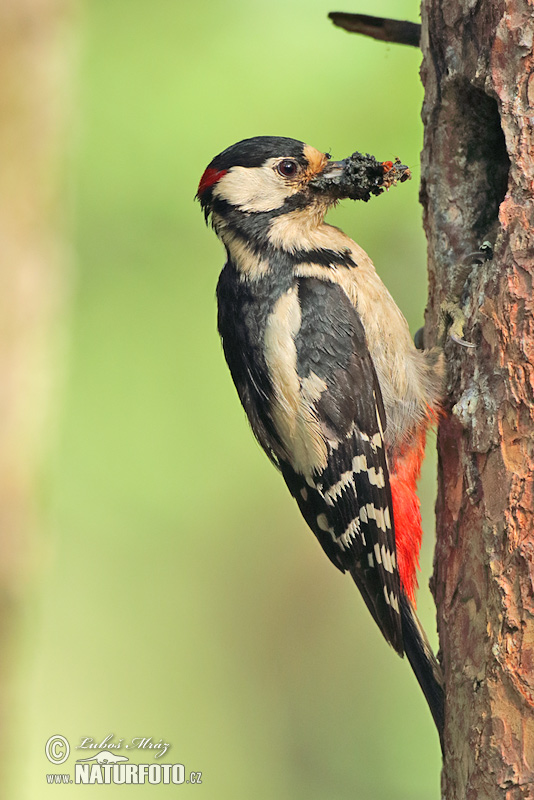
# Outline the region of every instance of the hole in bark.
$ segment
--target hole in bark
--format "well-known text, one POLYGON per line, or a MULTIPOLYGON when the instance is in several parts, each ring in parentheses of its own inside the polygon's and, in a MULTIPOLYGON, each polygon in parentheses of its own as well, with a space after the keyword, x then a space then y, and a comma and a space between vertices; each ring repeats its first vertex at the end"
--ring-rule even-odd
POLYGON ((446 149, 444 162, 448 173, 446 181, 452 194, 451 200, 461 210, 462 224, 474 233, 475 241, 482 242, 498 218, 499 207, 507 191, 510 162, 501 125, 497 102, 492 98, 466 81, 450 83, 443 96, 442 115, 443 143, 446 149))

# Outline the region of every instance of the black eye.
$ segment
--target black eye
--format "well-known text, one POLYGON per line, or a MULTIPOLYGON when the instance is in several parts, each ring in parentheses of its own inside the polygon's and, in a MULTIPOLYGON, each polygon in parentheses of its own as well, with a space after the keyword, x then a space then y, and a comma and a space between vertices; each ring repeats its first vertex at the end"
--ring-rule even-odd
POLYGON ((298 168, 297 164, 294 160, 286 159, 278 163, 277 170, 279 174, 285 177, 291 177, 295 175, 298 168))

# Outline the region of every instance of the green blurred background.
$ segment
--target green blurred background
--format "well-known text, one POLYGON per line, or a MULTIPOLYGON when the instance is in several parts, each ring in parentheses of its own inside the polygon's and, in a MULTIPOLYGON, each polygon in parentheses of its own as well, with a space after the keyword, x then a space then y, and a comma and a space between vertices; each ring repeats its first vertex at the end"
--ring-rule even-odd
MULTIPOLYGON (((416 0, 380 0, 372 5, 333 7, 331 0, 277 0, 255 4, 237 0, 178 3, 167 0, 88 0, 82 8, 75 158, 75 271, 68 354, 58 439, 47 484, 48 536, 42 572, 28 605, 19 678, 20 700, 13 763, 13 798, 143 796, 250 800, 429 800, 439 797, 439 747, 432 721, 409 668, 382 640, 352 583, 329 564, 300 517, 281 480, 252 439, 224 362, 216 330, 215 285, 225 256, 193 200, 200 175, 213 156, 239 139, 260 134, 291 136, 342 158, 357 149, 387 160, 398 155, 413 168, 414 180, 365 205, 347 202, 329 216, 367 249, 414 330, 421 324, 426 296, 425 245, 418 202, 421 88, 418 73, 420 54, 415 48, 384 45, 337 30, 327 19, 328 10, 356 10, 416 20, 416 0), (59 732, 75 745, 83 738, 151 736, 173 744, 166 760, 203 773, 202 786, 86 787, 46 786, 45 774, 54 770, 43 755, 46 739, 59 732)), ((434 482, 432 454, 421 487, 427 536, 422 562, 420 614, 434 634, 434 608, 426 586, 432 562, 434 482)), ((64 768, 86 754, 74 751, 64 768)))

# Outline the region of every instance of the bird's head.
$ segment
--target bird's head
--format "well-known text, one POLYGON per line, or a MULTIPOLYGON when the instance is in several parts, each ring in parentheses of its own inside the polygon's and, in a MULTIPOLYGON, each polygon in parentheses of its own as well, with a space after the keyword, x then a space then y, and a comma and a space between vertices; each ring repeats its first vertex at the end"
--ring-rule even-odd
POLYGON ((292 212, 298 212, 320 223, 330 206, 345 197, 368 200, 371 194, 378 194, 394 182, 409 178, 409 169, 397 163, 376 161, 372 156, 356 153, 341 161, 332 161, 330 156, 302 142, 290 138, 262 136, 244 140, 228 148, 214 158, 203 174, 199 184, 197 195, 207 219, 212 215, 212 221, 218 233, 221 224, 229 224, 245 217, 259 231, 274 218, 292 212))
POLYGON ((201 178, 197 194, 207 221, 211 218, 212 225, 225 246, 235 269, 249 278, 269 273, 274 262, 269 256, 272 251, 296 254, 308 253, 320 247, 335 250, 336 246, 332 239, 334 228, 323 229, 324 216, 329 208, 342 198, 368 200, 372 194, 379 194, 391 184, 409 178, 409 170, 398 162, 379 162, 372 156, 355 153, 342 161, 332 161, 329 155, 299 141, 282 137, 256 137, 242 141, 225 150, 213 159, 201 178))
POLYGON ((314 193, 311 188, 314 178, 323 174, 332 164, 329 156, 302 142, 287 138, 266 136, 246 139, 228 148, 214 158, 205 171, 200 181, 197 194, 207 219, 211 216, 216 229, 218 217, 226 218, 228 213, 254 215, 258 223, 262 220, 268 223, 268 218, 299 209, 315 210, 317 206, 323 207, 323 215, 335 199, 322 192, 314 193))

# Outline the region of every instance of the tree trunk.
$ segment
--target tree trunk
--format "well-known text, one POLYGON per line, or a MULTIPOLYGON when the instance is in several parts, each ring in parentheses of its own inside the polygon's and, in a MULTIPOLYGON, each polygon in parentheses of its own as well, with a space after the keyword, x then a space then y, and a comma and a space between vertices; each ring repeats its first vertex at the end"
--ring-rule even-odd
POLYGON ((427 342, 435 338, 441 308, 457 278, 457 265, 487 238, 494 244, 494 259, 472 269, 460 305, 466 317, 465 338, 477 346, 469 350, 449 340, 445 350, 448 365, 446 411, 439 428, 439 489, 437 505, 438 536, 433 583, 447 692, 445 743, 442 795, 448 800, 534 798, 534 319, 533 315, 534 229, 534 104, 533 7, 524 0, 422 0, 422 32, 425 136, 421 191, 429 253, 430 295, 426 329, 427 342))
MULTIPOLYGON (((14 636, 21 618, 21 602, 32 567, 35 563, 35 532, 40 528, 36 499, 42 457, 50 421, 50 401, 55 372, 54 367, 59 318, 64 294, 64 247, 62 236, 64 210, 64 185, 62 164, 65 150, 65 111, 68 100, 70 40, 67 13, 70 0, 0 0, 0 650, 2 654, 0 674, 0 742, 6 752, 6 731, 12 711, 10 690, 14 636)), ((3 762, 0 782, 4 784, 3 762)))

